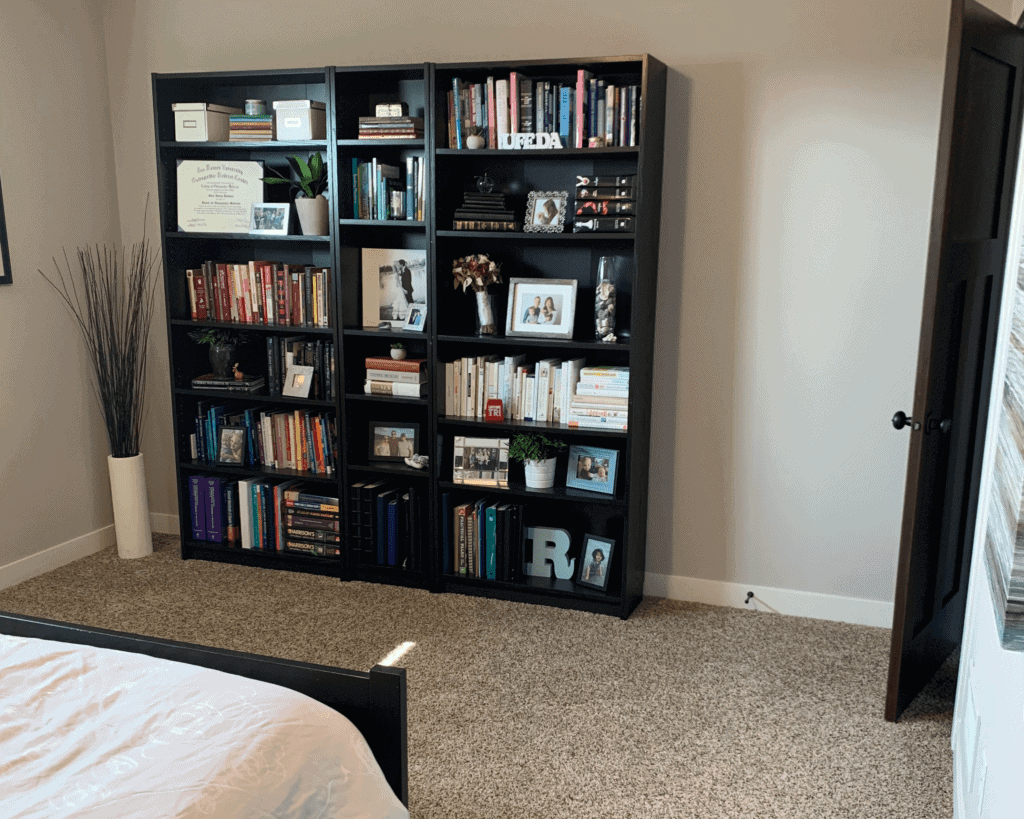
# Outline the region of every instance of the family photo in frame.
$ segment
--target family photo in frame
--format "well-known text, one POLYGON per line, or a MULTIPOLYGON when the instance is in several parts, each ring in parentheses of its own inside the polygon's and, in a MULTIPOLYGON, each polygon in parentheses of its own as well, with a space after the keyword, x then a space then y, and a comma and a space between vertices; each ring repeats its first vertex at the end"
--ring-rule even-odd
POLYGON ((573 334, 577 288, 577 279, 566 279, 510 278, 509 283, 509 300, 506 321, 506 336, 511 336, 571 339, 573 334))
POLYGON ((615 544, 614 540, 587 534, 584 540, 583 552, 580 559, 578 573, 574 583, 588 586, 605 591, 608 587, 611 562, 615 544))
POLYGON ((252 207, 251 219, 249 233, 263 235, 288 235, 290 203, 255 203, 252 207))
POLYGON ((419 423, 403 422, 398 422, 387 424, 371 421, 369 427, 370 450, 368 458, 372 461, 396 461, 401 462, 417 454, 420 429, 419 423))
POLYGON ((393 330, 407 329, 421 332, 426 320, 427 299, 426 250, 363 248, 361 257, 362 265, 362 322, 364 327, 380 327, 386 324, 393 330), (415 320, 418 312, 420 324, 413 324, 410 319, 415 320))
POLYGON ((217 463, 221 465, 233 465, 240 466, 244 465, 245 447, 247 430, 243 427, 224 426, 220 429, 217 459, 217 463))
POLYGON ((474 485, 508 486, 508 462, 509 438, 478 438, 456 436, 453 445, 453 482, 474 485))
POLYGON ((567 487, 613 495, 615 491, 618 451, 610 449, 575 445, 569 447, 568 466, 566 480, 567 487))

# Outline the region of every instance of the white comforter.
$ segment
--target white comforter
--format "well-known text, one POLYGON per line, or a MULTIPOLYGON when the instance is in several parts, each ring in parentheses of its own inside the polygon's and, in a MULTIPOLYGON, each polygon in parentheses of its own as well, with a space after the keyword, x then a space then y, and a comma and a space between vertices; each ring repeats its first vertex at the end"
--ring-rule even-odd
POLYGON ((171 817, 326 819, 365 817, 407 818, 409 814, 392 792, 361 734, 346 718, 322 704, 290 690, 207 669, 117 651, 0 635, 0 816, 9 819, 152 819, 171 817))

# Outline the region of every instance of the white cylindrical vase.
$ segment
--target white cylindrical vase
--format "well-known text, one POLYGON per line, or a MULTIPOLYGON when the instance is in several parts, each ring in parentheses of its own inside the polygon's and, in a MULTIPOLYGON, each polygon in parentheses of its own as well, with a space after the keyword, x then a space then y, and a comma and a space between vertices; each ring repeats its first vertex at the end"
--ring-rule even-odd
POLYGON ((527 487, 540 489, 553 487, 554 483, 557 458, 536 461, 528 460, 524 461, 525 482, 527 487))
POLYGON ((116 539, 119 557, 127 559, 140 558, 152 554, 152 538, 143 457, 142 453, 129 457, 108 456, 108 462, 116 539))
POLYGON ((329 231, 328 201, 323 195, 319 195, 314 198, 297 197, 294 201, 303 235, 314 235, 319 236, 328 235, 329 231))

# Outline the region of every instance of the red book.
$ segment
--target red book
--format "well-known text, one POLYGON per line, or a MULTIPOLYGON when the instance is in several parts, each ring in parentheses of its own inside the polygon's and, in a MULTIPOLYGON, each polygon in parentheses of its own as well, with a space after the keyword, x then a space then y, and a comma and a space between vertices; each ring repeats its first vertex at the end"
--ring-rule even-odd
POLYGON ((216 263, 217 287, 217 320, 227 322, 231 322, 230 297, 230 290, 228 284, 228 278, 227 263, 216 263))
POLYGON ((576 94, 576 114, 575 133, 573 137, 573 147, 580 148, 587 147, 587 142, 589 135, 587 127, 589 83, 593 73, 580 68, 577 73, 576 94))
POLYGON ((498 147, 497 142, 495 81, 493 76, 488 76, 486 82, 487 118, 487 143, 489 148, 495 149, 498 147))
POLYGON ((277 306, 277 324, 285 326, 290 324, 290 312, 289 307, 290 303, 287 276, 286 265, 277 265, 274 272, 276 277, 275 286, 277 306))
POLYGON ((261 263, 263 292, 262 293, 262 303, 264 323, 268 325, 274 325, 277 323, 276 318, 276 311, 274 295, 275 288, 274 273, 274 264, 266 262, 261 263))
POLYGON ((510 107, 510 133, 519 133, 519 99, 520 91, 519 86, 522 75, 514 71, 510 73, 510 87, 509 91, 510 107))
POLYGON ((427 359, 417 359, 407 358, 399 361, 389 357, 367 357, 365 360, 366 368, 371 369, 386 370, 404 372, 419 372, 425 365, 427 359))
POLYGON ((303 322, 302 303, 302 280, 301 282, 302 271, 290 271, 291 286, 290 289, 291 297, 292 315, 291 326, 302 326, 303 322))
POLYGON ((193 271, 192 281, 195 293, 195 313, 194 318, 197 320, 206 320, 209 316, 209 309, 208 298, 206 290, 206 282, 204 277, 200 271, 193 271))

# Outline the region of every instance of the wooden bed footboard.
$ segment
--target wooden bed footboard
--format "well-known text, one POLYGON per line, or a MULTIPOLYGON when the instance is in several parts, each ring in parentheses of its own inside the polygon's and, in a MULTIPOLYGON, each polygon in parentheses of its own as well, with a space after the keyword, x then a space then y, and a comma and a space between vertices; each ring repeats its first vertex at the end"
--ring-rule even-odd
POLYGON ((284 687, 313 698, 346 716, 365 738, 390 785, 403 804, 408 805, 407 719, 406 678, 404 669, 375 665, 368 673, 209 647, 21 615, 0 612, 0 633, 16 636, 51 640, 135 653, 212 669, 284 687))

